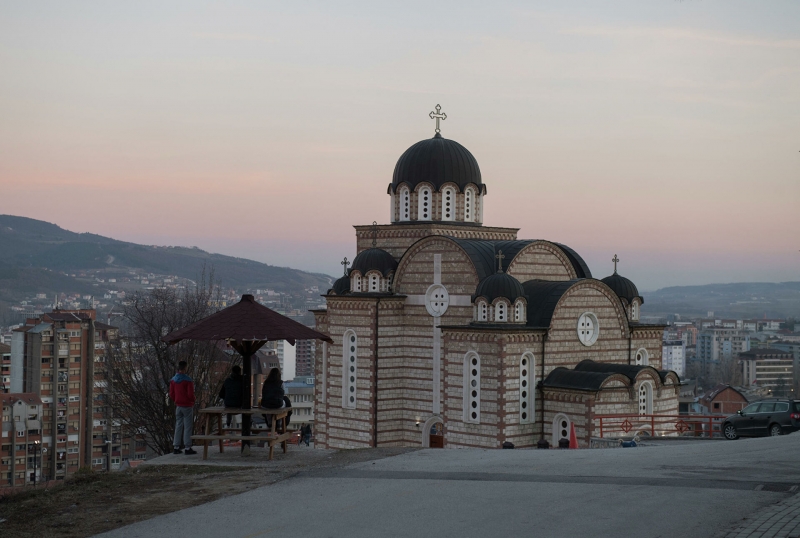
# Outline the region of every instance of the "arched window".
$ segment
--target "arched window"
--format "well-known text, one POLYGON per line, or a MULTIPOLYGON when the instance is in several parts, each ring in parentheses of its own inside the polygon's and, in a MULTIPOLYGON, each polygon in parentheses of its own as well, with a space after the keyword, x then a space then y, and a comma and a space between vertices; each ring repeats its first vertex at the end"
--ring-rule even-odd
POLYGON ((529 424, 534 422, 535 394, 535 376, 533 375, 534 361, 533 353, 527 352, 520 358, 520 392, 519 396, 520 406, 520 424, 529 424))
POLYGON ((379 275, 375 273, 371 273, 368 278, 368 291, 372 293, 376 293, 380 291, 380 279, 379 275))
POLYGON ((360 273, 354 270, 351 280, 351 290, 354 292, 361 292, 361 282, 362 278, 360 273))
POLYGON ((441 193, 441 208, 442 220, 447 221, 452 221, 455 217, 455 190, 451 187, 445 187, 441 193))
POLYGON ((400 221, 410 221, 410 189, 406 186, 402 186, 400 190, 399 201, 400 205, 399 210, 400 221))
POLYGON ((464 421, 468 423, 480 424, 480 359, 476 352, 468 352, 464 359, 464 385, 463 389, 464 417, 464 421))
POLYGON ((514 321, 520 323, 525 321, 525 307, 524 303, 520 300, 515 303, 514 312, 514 321))
POLYGON ((432 202, 431 188, 427 187, 422 187, 418 193, 418 213, 417 220, 424 221, 431 220, 432 202))
POLYGON ((649 364, 649 357, 648 353, 645 348, 641 348, 636 352, 635 359, 635 365, 645 366, 649 364))
POLYGON ((356 409, 357 400, 356 388, 357 374, 357 337, 354 331, 350 329, 344 333, 343 340, 342 396, 342 408, 356 409))
POLYGON ((507 322, 507 306, 505 302, 501 300, 496 304, 495 309, 495 322, 507 322))
POLYGON ((464 202, 465 206, 464 211, 464 222, 472 222, 474 218, 475 212, 475 198, 474 189, 468 187, 465 191, 464 198, 464 202))
POLYGON ((570 420, 565 414, 559 414, 554 417, 552 429, 552 445, 556 447, 558 446, 558 442, 562 439, 570 439, 570 420))
POLYGON ((633 300, 630 307, 631 316, 631 320, 636 321, 638 321, 639 314, 638 309, 638 301, 634 300, 633 300))
POLYGON ((639 415, 647 415, 652 414, 652 386, 649 380, 641 383, 638 393, 639 397, 638 403, 639 405, 639 415))
POLYGON ((488 321, 488 306, 485 300, 479 300, 476 304, 476 321, 488 321))

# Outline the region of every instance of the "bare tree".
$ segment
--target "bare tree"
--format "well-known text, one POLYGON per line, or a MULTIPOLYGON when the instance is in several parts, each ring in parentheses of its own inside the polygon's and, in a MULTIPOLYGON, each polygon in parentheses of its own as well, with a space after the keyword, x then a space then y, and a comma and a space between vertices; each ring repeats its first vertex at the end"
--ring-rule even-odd
MULTIPOLYGON (((177 363, 182 359, 188 362, 188 373, 195 382, 196 408, 208 406, 216 402, 219 389, 233 359, 213 342, 183 341, 171 347, 160 340, 162 336, 202 319, 215 311, 213 305, 218 304, 218 289, 213 280, 213 272, 207 276, 204 270, 197 283, 184 289, 164 288, 134 293, 124 311, 124 322, 121 328, 121 338, 110 347, 108 357, 112 391, 110 404, 116 417, 121 418, 131 431, 145 433, 148 445, 160 455, 172 451, 175 414, 175 407, 168 397, 170 379, 175 375, 177 363)), ((199 421, 195 412, 195 431, 198 431, 199 421)))

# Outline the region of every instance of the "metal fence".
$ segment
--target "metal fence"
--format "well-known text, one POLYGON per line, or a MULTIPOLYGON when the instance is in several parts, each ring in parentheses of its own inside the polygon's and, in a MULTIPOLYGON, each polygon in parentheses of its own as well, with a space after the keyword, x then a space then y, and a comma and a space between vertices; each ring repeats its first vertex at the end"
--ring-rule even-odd
POLYGON ((722 436, 721 426, 725 416, 721 415, 688 415, 676 414, 672 415, 634 414, 620 414, 616 415, 601 415, 595 416, 595 424, 600 438, 608 438, 631 437, 637 435, 643 435, 667 437, 702 437, 709 438, 722 436))

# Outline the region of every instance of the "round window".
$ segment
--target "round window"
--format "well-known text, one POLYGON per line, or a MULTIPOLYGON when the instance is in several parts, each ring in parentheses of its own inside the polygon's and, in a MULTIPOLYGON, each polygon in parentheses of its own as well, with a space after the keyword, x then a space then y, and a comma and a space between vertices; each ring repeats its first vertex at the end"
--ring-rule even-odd
POLYGON ((579 316, 577 326, 577 333, 580 341, 583 345, 590 346, 595 343, 599 335, 599 325, 597 317, 592 312, 587 312, 579 316))

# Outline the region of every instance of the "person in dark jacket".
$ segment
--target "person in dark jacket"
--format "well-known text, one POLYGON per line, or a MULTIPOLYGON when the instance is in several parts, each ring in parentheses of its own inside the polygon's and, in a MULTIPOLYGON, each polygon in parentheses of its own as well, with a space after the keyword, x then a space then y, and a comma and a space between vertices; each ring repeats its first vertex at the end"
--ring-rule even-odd
MULTIPOLYGON (((264 382, 262 388, 262 393, 260 407, 268 409, 279 409, 286 406, 285 399, 285 393, 283 387, 280 370, 276 368, 271 369, 264 382)), ((264 415, 267 428, 271 429, 271 416, 264 415)))
POLYGON ((192 378, 186 374, 187 364, 186 360, 178 362, 178 371, 174 377, 170 379, 169 388, 169 398, 176 403, 176 422, 173 442, 174 448, 174 454, 180 454, 181 440, 185 448, 185 454, 190 455, 198 453, 192 449, 193 408, 195 403, 194 387, 192 378))
POLYGON ((307 447, 310 446, 310 441, 312 433, 311 425, 309 424, 305 424, 301 429, 302 435, 302 439, 305 443, 307 447))
MULTIPOLYGON (((225 408, 240 408, 242 404, 242 387, 243 379, 240 366, 236 365, 232 367, 231 375, 224 381, 219 396, 224 402, 225 408)), ((229 413, 227 416, 227 426, 230 426, 233 415, 229 413)))

